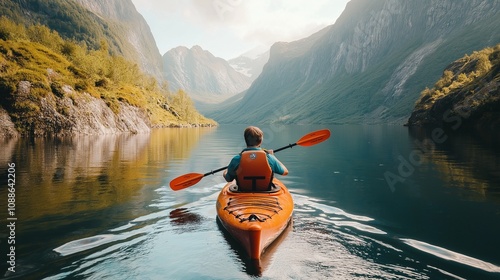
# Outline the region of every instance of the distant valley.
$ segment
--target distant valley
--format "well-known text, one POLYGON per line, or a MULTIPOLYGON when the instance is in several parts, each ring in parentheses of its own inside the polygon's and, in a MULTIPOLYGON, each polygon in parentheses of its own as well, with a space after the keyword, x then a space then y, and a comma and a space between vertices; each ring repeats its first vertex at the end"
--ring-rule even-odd
POLYGON ((256 49, 258 50, 248 52, 241 55, 235 58, 228 60, 228 63, 237 71, 249 77, 252 82, 260 75, 263 69, 264 65, 268 62, 270 53, 269 54, 269 50, 264 51, 261 49, 256 49))
POLYGON ((169 89, 172 91, 185 90, 196 103, 219 103, 249 88, 252 82, 260 73, 268 58, 268 54, 265 53, 254 58, 243 55, 228 61, 215 56, 208 51, 203 49, 199 46, 194 46, 191 48, 180 46, 170 50, 163 55, 163 74, 168 83, 169 89))

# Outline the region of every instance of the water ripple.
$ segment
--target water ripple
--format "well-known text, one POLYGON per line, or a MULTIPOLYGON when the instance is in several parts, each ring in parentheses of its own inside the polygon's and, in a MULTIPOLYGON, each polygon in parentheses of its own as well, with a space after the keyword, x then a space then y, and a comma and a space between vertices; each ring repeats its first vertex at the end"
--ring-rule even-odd
MULTIPOLYGON (((210 278, 223 270, 229 273, 231 279, 244 279, 245 266, 240 271, 236 268, 244 264, 244 257, 232 251, 216 226, 215 219, 216 214, 214 204, 222 184, 193 188, 191 193, 195 193, 196 200, 188 203, 181 203, 168 192, 157 191, 164 194, 149 206, 159 210, 136 218, 121 226, 110 229, 105 233, 68 242, 53 250, 63 256, 68 256, 85 251, 90 251, 79 260, 75 261, 58 274, 46 279, 60 279, 71 276, 77 276, 97 278, 115 273, 122 276, 121 267, 126 264, 128 273, 151 275, 157 273, 173 277, 177 276, 196 275, 202 278, 210 278), (161 268, 155 273, 149 269, 158 268, 161 263, 161 268), (190 263, 182 262, 188 258, 190 263)), ((369 278, 394 279, 430 279, 444 277, 462 279, 435 264, 431 265, 421 261, 418 256, 408 252, 408 246, 443 259, 453 261, 489 272, 500 272, 500 267, 483 261, 414 239, 396 237, 371 217, 352 214, 342 209, 330 205, 324 201, 299 194, 293 194, 295 205, 293 221, 293 232, 287 235, 267 260, 265 278, 277 279, 298 278, 321 278, 354 279, 369 278)))
POLYGON ((140 228, 142 229, 134 230, 118 234, 100 234, 98 235, 71 241, 65 244, 54 249, 54 251, 58 253, 62 256, 68 256, 80 252, 96 248, 109 243, 125 240, 131 238, 135 238, 145 234, 149 231, 145 228, 140 228))
POLYGON ((454 261, 466 265, 470 266, 490 272, 499 273, 500 271, 500 267, 496 265, 468 256, 434 245, 420 241, 415 240, 411 239, 401 239, 403 242, 412 247, 422 251, 444 259, 454 261))

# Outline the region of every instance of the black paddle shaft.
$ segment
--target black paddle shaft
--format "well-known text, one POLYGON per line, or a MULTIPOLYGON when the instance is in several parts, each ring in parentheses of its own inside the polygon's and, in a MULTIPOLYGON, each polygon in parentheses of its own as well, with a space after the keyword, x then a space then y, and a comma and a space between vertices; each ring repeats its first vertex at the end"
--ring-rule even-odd
POLYGON ((281 148, 277 149, 273 151, 275 153, 288 148, 292 148, 292 147, 297 145, 297 143, 293 143, 295 144, 290 144, 281 148))
POLYGON ((203 177, 210 175, 212 175, 216 173, 224 170, 227 169, 228 166, 227 166, 214 170, 213 170, 204 174, 203 177))

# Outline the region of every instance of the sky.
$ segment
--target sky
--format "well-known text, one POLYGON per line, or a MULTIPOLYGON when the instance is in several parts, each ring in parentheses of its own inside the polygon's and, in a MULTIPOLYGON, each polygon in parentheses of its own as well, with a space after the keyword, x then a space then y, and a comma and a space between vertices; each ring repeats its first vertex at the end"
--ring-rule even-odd
POLYGON ((178 46, 190 47, 197 45, 217 56, 227 60, 252 50, 257 49, 264 51, 268 50, 273 43, 280 41, 288 42, 304 38, 325 27, 334 23, 344 9, 348 0, 206 0, 132 0, 137 10, 144 17, 151 29, 159 50, 162 55, 169 50, 178 46))

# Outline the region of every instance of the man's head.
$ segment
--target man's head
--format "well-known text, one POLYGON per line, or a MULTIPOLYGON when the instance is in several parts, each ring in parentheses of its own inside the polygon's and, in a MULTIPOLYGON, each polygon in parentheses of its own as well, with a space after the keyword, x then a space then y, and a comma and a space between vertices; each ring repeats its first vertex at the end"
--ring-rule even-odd
POLYGON ((249 146, 260 146, 262 142, 263 138, 263 133, 258 127, 252 126, 250 126, 245 129, 244 134, 245 141, 248 147, 249 146))

